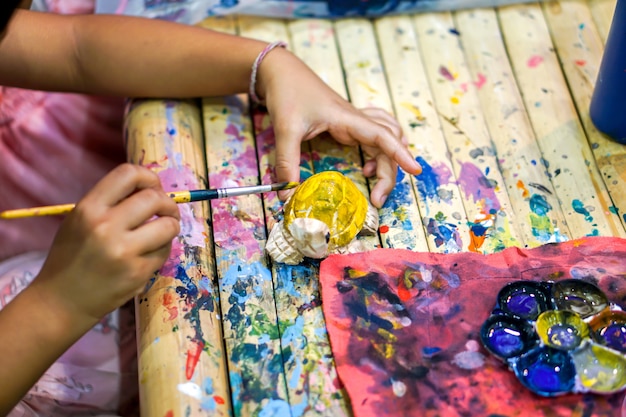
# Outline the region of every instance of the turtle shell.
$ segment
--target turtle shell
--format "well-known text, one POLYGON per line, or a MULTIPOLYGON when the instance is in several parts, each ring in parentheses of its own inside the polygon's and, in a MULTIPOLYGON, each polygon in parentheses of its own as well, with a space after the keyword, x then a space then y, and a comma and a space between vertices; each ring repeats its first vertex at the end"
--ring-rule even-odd
POLYGON ((368 209, 368 202, 364 195, 349 178, 345 177, 342 173, 335 171, 324 171, 310 177, 300 184, 294 193, 285 205, 284 210, 284 223, 287 230, 295 218, 313 218, 324 222, 329 228, 330 232, 329 247, 340 247, 348 245, 362 229, 368 209))

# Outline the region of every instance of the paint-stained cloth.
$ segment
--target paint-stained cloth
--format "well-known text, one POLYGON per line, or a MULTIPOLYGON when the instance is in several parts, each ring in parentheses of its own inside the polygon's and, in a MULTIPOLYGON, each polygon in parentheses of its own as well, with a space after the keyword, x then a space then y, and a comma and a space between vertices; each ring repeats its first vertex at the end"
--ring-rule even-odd
POLYGON ((496 254, 484 255, 473 253, 442 254, 413 252, 395 249, 381 249, 361 254, 333 255, 322 262, 320 272, 323 310, 340 381, 347 391, 356 417, 382 416, 426 417, 497 416, 501 417, 622 416, 623 391, 612 395, 575 394, 543 398, 525 388, 503 362, 488 353, 482 345, 478 332, 495 305, 497 293, 507 283, 518 280, 548 281, 569 278, 586 280, 599 286, 614 304, 626 306, 626 241, 615 238, 590 237, 563 243, 549 244, 530 250, 510 248, 496 254))
MULTIPOLYGON (((115 311, 104 318, 69 349, 50 367, 11 413, 10 417, 118 416, 116 415, 132 416, 137 414, 137 377, 136 350, 133 309, 129 306, 115 311)), ((45 259, 45 252, 31 252, 13 258, 0 263, 0 310, 20 292, 30 284, 39 271, 45 259)))

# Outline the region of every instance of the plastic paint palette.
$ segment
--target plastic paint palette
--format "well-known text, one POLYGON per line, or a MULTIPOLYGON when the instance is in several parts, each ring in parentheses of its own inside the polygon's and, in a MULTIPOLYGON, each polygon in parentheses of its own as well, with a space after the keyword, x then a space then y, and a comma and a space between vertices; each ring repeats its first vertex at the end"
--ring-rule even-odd
POLYGON ((626 313, 618 306, 611 304, 606 296, 596 285, 575 278, 554 282, 515 281, 502 288, 497 297, 496 306, 481 328, 481 340, 486 349, 506 363, 522 384, 535 393, 544 396, 554 396, 569 393, 584 393, 611 394, 626 388, 626 313))

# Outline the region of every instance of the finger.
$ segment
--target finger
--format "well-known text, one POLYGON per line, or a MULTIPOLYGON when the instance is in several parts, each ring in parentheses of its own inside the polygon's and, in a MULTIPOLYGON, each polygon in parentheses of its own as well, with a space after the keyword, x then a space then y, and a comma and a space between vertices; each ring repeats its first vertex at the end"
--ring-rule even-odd
POLYGON ((378 208, 381 208, 385 202, 389 194, 394 187, 396 182, 397 164, 384 154, 382 154, 377 157, 377 164, 376 175, 378 180, 371 192, 370 197, 372 204, 378 208))
POLYGON ((403 132, 401 127, 398 121, 394 118, 392 114, 380 108, 375 107, 363 108, 362 112, 371 118, 376 120, 377 122, 385 125, 391 130, 393 135, 398 138, 403 138, 403 132))
POLYGON ((177 204, 164 191, 151 188, 147 188, 134 193, 129 197, 122 201, 112 209, 113 216, 119 216, 122 225, 131 230, 136 228, 143 224, 155 216, 168 216, 176 219, 180 219, 180 214, 177 204))
POLYGON ((98 204, 102 205, 113 206, 134 192, 138 189, 150 188, 161 189, 161 184, 158 176, 153 172, 141 166, 130 164, 122 164, 114 169, 98 182, 84 198, 90 204, 98 204))
POLYGON ((366 161, 363 167, 363 173, 365 177, 369 177, 373 176, 376 172, 377 167, 377 163, 376 159, 371 159, 367 161, 366 161))
MULTIPOLYGON (((300 167, 302 139, 304 136, 303 132, 297 129, 275 127, 276 143, 275 166, 276 182, 298 182, 300 179, 300 167)), ((279 197, 283 200, 293 192, 293 190, 285 190, 279 192, 279 197)))
MULTIPOLYGON (((400 165, 404 170, 414 175, 421 173, 421 167, 415 160, 406 147, 401 143, 400 139, 393 135, 390 129, 384 125, 362 117, 358 120, 355 120, 351 123, 346 124, 351 127, 347 130, 348 135, 355 139, 363 145, 380 148, 384 154, 400 165)), ((331 131, 331 134, 335 137, 335 133, 340 135, 344 132, 340 131, 336 133, 331 131)))
POLYGON ((173 239, 180 233, 180 222, 176 218, 168 216, 163 216, 154 219, 142 225, 133 231, 129 239, 129 243, 135 253, 145 255, 158 250, 163 247, 170 244, 173 239))

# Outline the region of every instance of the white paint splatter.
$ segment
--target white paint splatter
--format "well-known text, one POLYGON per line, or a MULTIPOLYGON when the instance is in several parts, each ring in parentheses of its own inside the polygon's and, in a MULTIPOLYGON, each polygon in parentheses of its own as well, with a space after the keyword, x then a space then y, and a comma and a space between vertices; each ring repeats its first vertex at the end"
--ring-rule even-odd
POLYGON ((480 367, 484 366, 485 361, 485 357, 480 352, 474 351, 464 351, 455 355, 452 363, 460 368, 468 370, 480 368, 480 367))
POLYGON ((202 391, 200 387, 196 384, 192 382, 185 382, 187 383, 179 384, 177 385, 177 389, 182 393, 191 397, 199 400, 202 399, 202 391))
POLYGON ((398 397, 402 397, 406 394, 406 390, 407 390, 406 386, 403 382, 399 381, 393 381, 392 384, 392 389, 394 394, 398 397))

